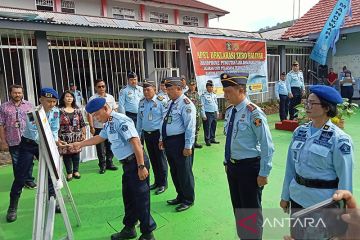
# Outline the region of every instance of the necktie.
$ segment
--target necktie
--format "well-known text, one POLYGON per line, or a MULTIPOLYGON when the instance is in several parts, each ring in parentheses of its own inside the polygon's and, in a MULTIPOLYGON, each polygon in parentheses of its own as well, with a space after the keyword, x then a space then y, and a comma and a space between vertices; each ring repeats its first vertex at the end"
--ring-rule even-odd
POLYGON ((231 155, 231 142, 233 130, 234 122, 236 111, 237 111, 235 107, 232 110, 231 116, 230 119, 227 130, 226 138, 225 151, 225 159, 226 163, 230 161, 231 155))
POLYGON ((169 115, 171 111, 171 109, 174 103, 174 101, 172 101, 165 117, 163 122, 162 129, 162 138, 164 141, 167 136, 166 129, 166 127, 168 120, 169 115))

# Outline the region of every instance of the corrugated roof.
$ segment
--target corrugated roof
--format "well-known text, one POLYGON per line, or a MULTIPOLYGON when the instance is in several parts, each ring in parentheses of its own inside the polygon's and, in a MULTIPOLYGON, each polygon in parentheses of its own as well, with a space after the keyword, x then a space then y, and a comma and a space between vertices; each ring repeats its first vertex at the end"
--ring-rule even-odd
POLYGON ((261 32, 260 33, 261 37, 268 40, 281 40, 282 35, 286 32, 289 27, 284 27, 286 28, 281 28, 267 31, 261 32))
MULTIPOLYGON (((301 38, 309 35, 313 33, 317 33, 321 31, 330 15, 337 1, 335 0, 321 0, 315 5, 302 17, 291 27, 288 29, 282 37, 283 39, 296 38, 301 38)), ((360 26, 360 0, 352 0, 352 18, 350 22, 347 17, 344 28, 347 28, 356 26, 360 26)))
POLYGON ((161 32, 167 32, 192 34, 211 35, 248 38, 261 38, 260 34, 256 33, 234 30, 229 30, 212 28, 196 27, 186 26, 180 25, 164 24, 148 22, 127 20, 122 20, 110 18, 99 17, 79 15, 63 13, 50 12, 9 8, 0 7, 0 19, 15 21, 40 22, 42 23, 63 25, 76 26, 93 27, 112 28, 134 30, 156 31, 161 32), (32 16, 32 18, 23 17, 28 15, 32 16), (33 14, 37 14, 37 17, 33 18, 33 14))
POLYGON ((199 1, 193 0, 150 0, 148 1, 154 2, 168 4, 172 5, 181 6, 199 9, 205 10, 213 12, 220 13, 223 15, 228 14, 229 12, 221 9, 204 3, 199 1))

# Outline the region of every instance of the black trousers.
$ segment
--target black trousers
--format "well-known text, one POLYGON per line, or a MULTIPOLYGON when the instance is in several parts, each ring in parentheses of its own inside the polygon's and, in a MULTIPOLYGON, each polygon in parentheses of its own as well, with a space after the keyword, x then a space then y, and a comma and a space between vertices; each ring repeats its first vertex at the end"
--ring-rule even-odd
POLYGON ((283 95, 279 94, 280 101, 279 106, 279 116, 281 121, 286 120, 288 115, 289 107, 289 99, 287 95, 283 95))
POLYGON ((227 165, 227 176, 231 198, 234 214, 237 222, 246 218, 252 217, 256 218, 256 224, 252 226, 255 231, 250 231, 247 229, 242 227, 237 224, 237 228, 238 236, 242 239, 262 239, 262 227, 263 221, 261 200, 263 187, 259 187, 257 183, 257 179, 260 168, 260 157, 255 158, 250 158, 237 161, 234 163, 229 162, 227 165))
POLYGON ((347 98, 349 99, 349 103, 353 102, 352 101, 352 99, 354 91, 354 87, 352 86, 341 86, 341 94, 342 98, 347 98))
MULTIPOLYGON (((9 146, 9 152, 11 156, 12 160, 13 170, 14 177, 15 177, 17 168, 17 164, 19 160, 20 150, 20 143, 19 145, 13 146, 9 146)), ((27 175, 25 178, 25 182, 34 182, 35 180, 36 179, 32 176, 34 163, 33 164, 33 160, 32 163, 30 167, 27 175)))
POLYGON ((217 126, 216 113, 214 112, 205 112, 207 120, 203 121, 203 125, 205 142, 207 143, 211 141, 215 140, 216 126, 217 126))
MULTIPOLYGON (((22 190, 25 184, 25 182, 28 176, 29 170, 32 167, 34 158, 35 157, 39 160, 39 146, 35 141, 22 137, 20 144, 19 152, 19 156, 15 178, 12 185, 10 195, 11 198, 17 198, 21 196, 22 190)), ((54 196, 55 198, 55 191, 51 179, 50 175, 49 173, 48 181, 48 185, 49 197, 54 196)))
MULTIPOLYGON (((140 220, 140 229, 143 234, 149 233, 156 229, 156 224, 150 213, 150 199, 149 178, 144 180, 140 180, 138 174, 138 169, 136 159, 134 159, 126 163, 122 163, 123 170, 122 181, 122 191, 123 201, 125 209, 125 214, 123 220, 123 224, 128 227, 134 227, 137 221, 140 220)), ((149 162, 145 159, 145 165, 149 170, 149 162)))
POLYGON ((167 181, 168 167, 166 157, 164 151, 159 149, 158 145, 159 143, 160 132, 161 131, 157 130, 152 132, 143 131, 146 145, 149 156, 153 171, 155 180, 154 183, 157 186, 167 186, 167 181))
MULTIPOLYGON (((98 164, 100 168, 106 168, 104 167, 109 166, 113 165, 113 161, 112 160, 114 156, 111 149, 111 143, 107 140, 97 145, 96 144, 96 149, 99 162, 99 164, 98 164)), ((95 128, 95 132, 94 136, 99 135, 102 129, 100 128, 95 128)))
POLYGON ((291 91, 293 95, 293 98, 290 99, 289 110, 290 120, 292 120, 297 117, 297 110, 295 108, 297 105, 301 103, 302 94, 301 92, 301 88, 299 87, 291 87, 291 91))
POLYGON ((134 113, 126 111, 125 113, 126 115, 127 116, 132 119, 135 125, 136 128, 137 122, 137 113, 134 113))
POLYGON ((76 153, 74 154, 67 154, 63 155, 63 159, 67 174, 70 174, 75 173, 79 171, 80 153, 76 153))
POLYGON ((170 171, 172 178, 177 194, 177 199, 184 203, 189 205, 193 203, 195 199, 195 195, 194 188, 195 184, 192 169, 192 156, 185 157, 183 154, 183 150, 185 145, 185 137, 184 133, 179 135, 169 136, 163 140, 166 154, 168 162, 170 167, 170 171))

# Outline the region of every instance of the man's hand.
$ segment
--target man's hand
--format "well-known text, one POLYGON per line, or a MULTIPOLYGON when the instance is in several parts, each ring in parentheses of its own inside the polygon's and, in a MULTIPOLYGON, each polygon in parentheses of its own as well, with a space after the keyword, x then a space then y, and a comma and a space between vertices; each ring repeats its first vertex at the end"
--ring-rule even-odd
POLYGON ((138 171, 138 175, 140 180, 145 180, 148 176, 149 175, 148 171, 146 167, 145 167, 141 169, 139 167, 138 171))
POLYGON ((160 150, 164 150, 164 146, 162 140, 161 142, 160 140, 158 145, 160 150))
POLYGON ((95 128, 94 127, 90 127, 90 133, 93 135, 95 135, 95 128))
POLYGON ((184 148, 183 153, 184 156, 187 157, 192 155, 192 149, 188 149, 184 148))
POLYGON ((280 207, 283 209, 284 213, 289 213, 289 201, 281 200, 280 203, 280 207))
POLYGON ((206 121, 207 119, 207 117, 202 117, 203 121, 206 121))
POLYGON ((263 176, 258 176, 257 179, 257 183, 259 187, 261 187, 265 186, 268 182, 268 178, 263 176))
POLYGON ((78 151, 82 148, 82 146, 81 142, 77 142, 69 144, 68 143, 68 147, 71 149, 75 149, 73 150, 78 151))
POLYGON ((56 142, 58 147, 62 148, 60 147, 66 147, 68 144, 64 141, 60 140, 56 142))
POLYGON ((0 150, 3 151, 8 151, 9 149, 9 147, 7 143, 3 141, 0 143, 0 150))
POLYGON ((293 94, 291 93, 289 93, 288 96, 290 99, 293 98, 293 94))

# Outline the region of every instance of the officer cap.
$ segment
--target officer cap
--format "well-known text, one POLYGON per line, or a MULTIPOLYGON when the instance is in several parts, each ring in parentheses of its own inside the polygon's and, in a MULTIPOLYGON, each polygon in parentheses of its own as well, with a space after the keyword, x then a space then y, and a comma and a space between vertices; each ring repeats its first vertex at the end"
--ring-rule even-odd
POLYGON ((165 85, 166 87, 177 86, 182 86, 181 78, 179 77, 167 77, 169 78, 165 78, 165 85))
POLYGON ((224 73, 220 75, 221 82, 224 88, 227 87, 241 85, 246 85, 248 78, 249 74, 247 73, 240 73, 232 74, 224 73))
POLYGON ((70 84, 71 88, 73 86, 75 86, 75 84, 76 83, 72 82, 70 84))
POLYGON ((299 65, 298 60, 297 62, 296 60, 292 62, 292 65, 299 65))
POLYGON ((148 81, 144 81, 142 84, 142 86, 143 88, 152 87, 154 86, 153 82, 148 81))
POLYGON ((189 84, 190 85, 196 85, 196 81, 193 79, 192 79, 189 84))
POLYGON ((283 76, 287 74, 284 72, 281 73, 282 77, 283 76))
POLYGON ((162 79, 160 83, 163 84, 165 84, 165 79, 162 79))
POLYGON ((87 103, 87 104, 85 108, 86 112, 90 113, 91 114, 101 109, 106 103, 106 99, 101 97, 100 97, 93 99, 87 103))
POLYGON ((181 75, 180 78, 182 80, 186 80, 185 75, 181 75))
POLYGON ((135 72, 131 71, 129 71, 127 77, 130 78, 137 78, 137 74, 135 72))
POLYGON ((334 104, 338 104, 343 102, 343 100, 341 96, 338 91, 331 87, 322 85, 315 85, 310 87, 310 92, 313 93, 320 98, 324 99, 326 101, 334 104))
POLYGON ((57 91, 56 91, 52 88, 42 88, 41 91, 41 96, 43 97, 50 98, 54 98, 58 99, 58 95, 57 91))
POLYGON ((206 84, 206 88, 208 86, 214 86, 214 85, 212 80, 208 80, 206 84))

